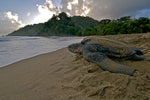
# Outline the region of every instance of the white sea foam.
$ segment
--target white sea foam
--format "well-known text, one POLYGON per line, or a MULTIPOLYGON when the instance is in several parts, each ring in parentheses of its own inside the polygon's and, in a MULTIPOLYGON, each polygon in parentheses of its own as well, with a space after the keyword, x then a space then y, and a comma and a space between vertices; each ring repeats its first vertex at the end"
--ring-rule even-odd
POLYGON ((13 36, 6 36, 4 37, 0 37, 0 67, 2 67, 15 62, 18 61, 28 58, 45 53, 51 52, 68 46, 68 45, 72 43, 78 42, 84 37, 60 37, 56 36, 48 37, 31 37, 17 36, 19 37, 13 36))

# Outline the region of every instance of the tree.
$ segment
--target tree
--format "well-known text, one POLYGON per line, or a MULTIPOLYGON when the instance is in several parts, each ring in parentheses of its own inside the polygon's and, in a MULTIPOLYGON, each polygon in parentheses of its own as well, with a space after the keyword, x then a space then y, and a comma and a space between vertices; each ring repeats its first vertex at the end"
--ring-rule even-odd
POLYGON ((126 16, 125 17, 121 17, 121 18, 117 20, 120 22, 129 22, 127 21, 131 20, 131 16, 126 16))
POLYGON ((150 24, 150 19, 145 17, 141 17, 137 20, 140 25, 143 25, 150 24))
POLYGON ((58 17, 59 18, 61 19, 59 20, 70 20, 70 19, 65 12, 63 12, 59 14, 58 17))
POLYGON ((110 23, 112 21, 109 19, 104 19, 100 21, 101 24, 106 25, 110 23))

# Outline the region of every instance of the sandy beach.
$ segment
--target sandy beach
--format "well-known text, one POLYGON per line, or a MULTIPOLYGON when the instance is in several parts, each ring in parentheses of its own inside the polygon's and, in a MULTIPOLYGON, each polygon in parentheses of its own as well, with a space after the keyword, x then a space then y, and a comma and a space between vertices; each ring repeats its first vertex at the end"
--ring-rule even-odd
MULTIPOLYGON (((109 73, 111 72, 101 70, 98 66, 92 63, 85 61, 81 55, 77 55, 69 52, 67 48, 63 48, 54 52, 44 54, 24 60, 20 61, 4 67, 0 68, 0 100, 150 100, 150 61, 130 61, 128 60, 112 59, 121 64, 135 68, 137 70, 133 76, 121 74, 109 73)), ((138 48, 142 50, 146 56, 150 56, 150 33, 145 33, 141 34, 116 35, 103 36, 112 39, 117 39, 128 43, 134 45, 138 48)))

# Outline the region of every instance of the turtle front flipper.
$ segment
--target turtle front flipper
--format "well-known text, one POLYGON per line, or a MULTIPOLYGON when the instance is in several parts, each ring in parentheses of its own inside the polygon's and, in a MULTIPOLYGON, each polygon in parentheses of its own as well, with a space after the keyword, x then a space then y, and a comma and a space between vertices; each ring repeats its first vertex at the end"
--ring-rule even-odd
POLYGON ((136 48, 134 49, 127 54, 127 59, 135 60, 139 61, 137 60, 141 60, 150 61, 150 56, 144 56, 143 53, 140 49, 136 48))
POLYGON ((113 61, 107 57, 104 53, 100 52, 97 51, 97 47, 93 45, 86 45, 85 47, 84 45, 83 52, 83 56, 87 61, 95 63, 101 68, 104 70, 109 71, 115 73, 120 73, 130 75, 132 76, 134 74, 135 70, 135 69, 130 67, 119 64, 113 61))

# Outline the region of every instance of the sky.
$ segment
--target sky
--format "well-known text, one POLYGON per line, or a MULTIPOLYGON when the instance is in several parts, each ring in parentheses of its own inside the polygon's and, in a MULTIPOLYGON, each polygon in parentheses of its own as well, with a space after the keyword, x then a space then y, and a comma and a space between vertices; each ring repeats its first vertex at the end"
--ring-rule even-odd
POLYGON ((45 22, 50 19, 53 15, 54 14, 58 14, 61 12, 65 12, 70 16, 76 15, 81 16, 88 16, 98 20, 110 18, 108 19, 115 19, 119 18, 123 16, 131 16, 134 18, 145 17, 149 17, 150 19, 150 0, 10 0, 1 0, 0 3, 0 35, 5 34, 7 34, 22 27, 26 25, 32 24, 36 24, 45 22))

